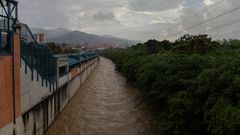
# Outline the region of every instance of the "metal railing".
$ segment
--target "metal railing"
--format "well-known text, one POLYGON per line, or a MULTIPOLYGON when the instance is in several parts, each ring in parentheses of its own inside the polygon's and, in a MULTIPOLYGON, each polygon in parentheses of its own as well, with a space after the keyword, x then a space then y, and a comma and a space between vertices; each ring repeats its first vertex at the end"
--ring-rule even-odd
POLYGON ((0 11, 1 9, 0 16, 0 55, 5 54, 7 54, 11 52, 11 48, 12 48, 11 44, 12 40, 14 31, 15 33, 16 23, 18 19, 17 1, 13 0, 0 0, 0 11))
POLYGON ((97 57, 97 53, 95 52, 84 52, 86 53, 82 53, 70 54, 68 56, 69 58, 73 58, 77 60, 81 63, 82 63, 89 60, 97 57))
POLYGON ((97 53, 95 52, 86 52, 84 53, 78 53, 72 54, 68 54, 69 62, 69 69, 71 69, 75 67, 76 67, 76 65, 80 66, 81 64, 85 64, 84 63, 97 57, 97 53))
MULTIPOLYGON (((39 75, 41 75, 42 79, 42 85, 44 85, 48 86, 48 81, 50 84, 51 85, 56 83, 57 75, 57 62, 53 55, 51 51, 46 45, 42 45, 38 44, 34 37, 29 28, 26 24, 22 24, 21 27, 20 33, 21 37, 21 54, 22 60, 23 58, 25 62, 25 70, 26 74, 28 72, 28 68, 27 67, 29 66, 31 70, 31 75, 32 81, 35 77, 38 81, 39 79, 39 75), (34 76, 34 70, 38 71, 36 76, 34 76)), ((20 64, 24 64, 24 63, 22 63, 20 64)))

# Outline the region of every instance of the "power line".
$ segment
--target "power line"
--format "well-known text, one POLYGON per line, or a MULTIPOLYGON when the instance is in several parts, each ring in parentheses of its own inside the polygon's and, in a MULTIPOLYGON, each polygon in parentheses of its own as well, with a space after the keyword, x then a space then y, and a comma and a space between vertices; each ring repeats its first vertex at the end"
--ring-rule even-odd
POLYGON ((240 34, 240 29, 236 30, 231 32, 218 34, 214 35, 209 35, 212 37, 217 37, 227 35, 234 34, 239 32, 240 34))
POLYGON ((202 25, 206 23, 221 17, 236 11, 240 9, 240 5, 239 7, 233 9, 223 13, 214 17, 202 22, 195 25, 189 27, 184 30, 182 30, 176 33, 169 35, 167 38, 174 36, 188 30, 190 30, 194 28, 202 25))
POLYGON ((203 9, 199 12, 189 17, 184 20, 183 20, 179 23, 175 26, 178 27, 182 24, 200 15, 205 12, 209 11, 211 9, 216 7, 225 1, 226 0, 222 0, 208 7, 203 9))
POLYGON ((240 20, 236 20, 238 21, 234 21, 223 24, 216 27, 211 28, 206 31, 206 30, 203 32, 199 32, 202 33, 216 30, 229 26, 236 24, 239 24, 240 22, 240 20))
POLYGON ((182 21, 180 22, 182 23, 178 24, 178 26, 185 22, 186 22, 192 19, 192 18, 196 18, 195 17, 200 15, 205 12, 206 12, 215 7, 216 7, 225 1, 226 0, 222 0, 212 5, 207 8, 203 9, 202 11, 195 14, 190 17, 189 17, 182 21))

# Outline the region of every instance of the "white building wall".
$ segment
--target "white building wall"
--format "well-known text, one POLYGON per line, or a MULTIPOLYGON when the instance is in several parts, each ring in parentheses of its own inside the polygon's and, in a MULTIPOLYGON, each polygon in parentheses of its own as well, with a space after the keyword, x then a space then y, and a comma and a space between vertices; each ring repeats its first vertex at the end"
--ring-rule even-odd
POLYGON ((61 87, 66 84, 69 80, 69 77, 67 73, 66 75, 59 78, 59 87, 61 87))
MULTIPOLYGON (((49 87, 42 86, 41 77, 39 74, 39 81, 36 80, 36 72, 34 69, 34 81, 31 80, 31 71, 29 67, 27 67, 28 72, 25 75, 25 64, 22 60, 22 65, 20 70, 21 74, 21 99, 22 117, 17 119, 17 125, 14 127, 12 123, 0 129, 0 135, 13 135, 13 129, 15 128, 16 135, 31 135, 35 134, 39 135, 43 135, 46 130, 44 132, 44 127, 47 128, 53 123, 56 117, 60 112, 57 112, 55 107, 59 105, 58 97, 61 101, 59 111, 60 111, 64 108, 74 94, 80 89, 81 85, 93 71, 93 69, 97 66, 97 62, 89 67, 67 83, 67 87, 59 91, 54 92, 54 93, 50 91, 49 87), (66 99, 66 101, 61 100, 57 93, 66 92, 69 94, 69 98, 66 99), (48 120, 44 119, 47 117, 44 115, 48 115, 48 120)), ((71 79, 71 74, 67 74, 70 76, 71 79)))
POLYGON ((70 97, 71 99, 80 88, 81 84, 80 81, 81 83, 81 77, 79 74, 78 76, 72 79, 69 83, 68 89, 70 93, 70 97))
POLYGON ((46 80, 43 81, 43 87, 42 84, 42 78, 39 73, 39 79, 37 82, 37 71, 35 70, 33 70, 33 81, 32 78, 32 72, 29 66, 27 64, 27 73, 25 73, 25 69, 26 65, 24 61, 25 60, 21 60, 20 77, 20 81, 21 99, 21 109, 22 113, 26 112, 27 111, 37 104, 43 100, 48 96, 52 94, 52 93, 50 90, 50 84, 51 83, 47 82, 48 86, 46 86, 46 80))

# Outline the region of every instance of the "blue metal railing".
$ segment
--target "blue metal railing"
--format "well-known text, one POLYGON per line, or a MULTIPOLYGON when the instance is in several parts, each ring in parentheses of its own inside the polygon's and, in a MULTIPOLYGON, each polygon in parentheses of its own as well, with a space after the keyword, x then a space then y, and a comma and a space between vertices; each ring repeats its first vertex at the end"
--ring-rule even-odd
POLYGON ((38 81, 39 79, 39 74, 41 75, 42 79, 42 85, 44 85, 44 82, 47 87, 50 82, 50 85, 56 83, 57 75, 57 62, 53 55, 51 51, 46 45, 42 45, 38 44, 34 37, 29 28, 26 24, 22 24, 20 32, 21 38, 21 57, 24 59, 25 63, 25 70, 26 74, 28 72, 28 68, 27 68, 29 65, 32 74, 31 75, 32 80, 34 79, 34 75, 33 71, 37 69, 37 73, 36 77, 38 81))
MULTIPOLYGON (((54 86, 57 80, 57 61, 50 49, 49 49, 47 45, 42 45, 38 44, 34 37, 29 28, 26 24, 21 24, 21 28, 20 32, 21 38, 21 57, 24 61, 25 62, 20 65, 25 64, 25 72, 31 72, 31 77, 32 81, 35 77, 39 82, 39 75, 41 75, 42 79, 42 85, 44 85, 44 83, 47 87, 49 84, 54 86), (37 75, 35 76, 34 71, 35 70, 37 71, 37 75), (28 71, 28 67, 30 67, 30 71, 28 71)), ((83 53, 69 54, 65 56, 69 58, 69 60, 73 59, 77 62, 74 62, 76 63, 69 61, 69 66, 75 66, 88 61, 97 57, 97 53, 93 52, 85 52, 87 53, 83 53)))
POLYGON ((75 67, 77 65, 79 66, 84 63, 97 57, 97 53, 95 52, 87 52, 83 53, 78 53, 72 54, 68 54, 69 62, 69 69, 71 69, 75 67))
POLYGON ((11 47, 12 49, 11 43, 13 36, 14 31, 15 33, 16 27, 16 23, 18 19, 17 1, 13 0, 0 0, 0 7, 2 11, 0 14, 0 55, 5 54, 7 54, 11 52, 11 47))
POLYGON ((69 54, 68 56, 69 58, 73 58, 77 60, 81 63, 89 60, 97 57, 97 53, 95 52, 86 52, 84 53, 69 54))

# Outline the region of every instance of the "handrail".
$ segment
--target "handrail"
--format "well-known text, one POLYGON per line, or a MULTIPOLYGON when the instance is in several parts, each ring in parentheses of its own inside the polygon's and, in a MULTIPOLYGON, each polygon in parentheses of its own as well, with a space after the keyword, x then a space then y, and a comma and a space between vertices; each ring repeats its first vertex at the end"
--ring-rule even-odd
POLYGON ((43 85, 45 81, 47 87, 49 81, 50 85, 56 82, 57 78, 57 61, 50 49, 45 45, 38 44, 31 31, 27 25, 25 24, 21 24, 21 28, 20 32, 21 38, 21 56, 24 60, 26 65, 25 66, 25 70, 26 74, 28 72, 27 65, 31 68, 32 76, 32 81, 34 78, 33 74, 34 75, 33 71, 34 69, 37 70, 37 81, 39 78, 39 74, 41 75, 42 79, 42 83, 43 85))
MULTIPOLYGON (((54 56, 52 52, 47 45, 42 45, 37 42, 29 27, 25 24, 21 24, 21 28, 20 32, 21 38, 21 56, 22 58, 25 62, 25 70, 26 74, 28 71, 27 67, 28 65, 31 69, 32 75, 32 81, 34 78, 33 74, 34 76, 33 70, 37 70, 37 80, 39 79, 38 74, 40 74, 43 79, 42 78, 42 83, 43 85, 46 81, 46 87, 48 84, 48 82, 53 83, 57 82, 57 60, 54 56)), ((81 64, 81 63, 92 59, 96 57, 98 57, 97 56, 96 52, 87 52, 85 53, 80 53, 70 54, 66 55, 67 57, 76 59, 79 63, 77 64, 81 64)))
POLYGON ((10 48, 12 48, 12 43, 13 33, 15 32, 17 24, 18 16, 18 5, 17 7, 18 2, 14 0, 0 0, 0 4, 2 12, 0 14, 0 55, 6 54, 10 54, 12 53, 10 48), (3 36, 6 32, 8 34, 7 38, 3 38, 3 36), (5 42, 7 42, 6 45, 3 46, 3 42, 4 40, 8 40, 5 42))
POLYGON ((34 42, 38 45, 39 45, 48 49, 49 53, 51 53, 52 58, 55 58, 52 52, 48 46, 44 45, 38 43, 35 38, 27 24, 21 24, 23 28, 24 26, 29 32, 29 33, 33 38, 34 42))

